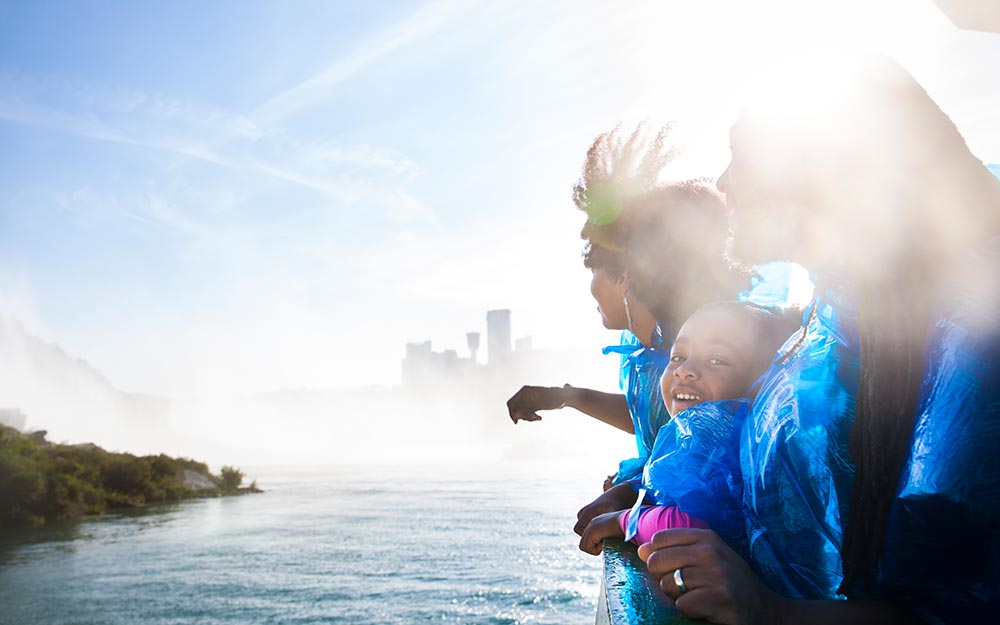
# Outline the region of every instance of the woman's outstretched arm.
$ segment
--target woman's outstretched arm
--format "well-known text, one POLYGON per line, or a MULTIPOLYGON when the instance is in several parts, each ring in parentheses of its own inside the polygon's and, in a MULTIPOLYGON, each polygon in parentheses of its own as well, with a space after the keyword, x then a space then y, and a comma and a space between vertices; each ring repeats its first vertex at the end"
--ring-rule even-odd
POLYGON ((561 387, 524 386, 506 402, 511 420, 515 423, 521 420, 528 421, 542 420, 536 411, 559 409, 565 407, 571 407, 589 416, 629 433, 634 433, 634 427, 625 396, 619 393, 608 393, 589 389, 573 387, 567 384, 561 387))

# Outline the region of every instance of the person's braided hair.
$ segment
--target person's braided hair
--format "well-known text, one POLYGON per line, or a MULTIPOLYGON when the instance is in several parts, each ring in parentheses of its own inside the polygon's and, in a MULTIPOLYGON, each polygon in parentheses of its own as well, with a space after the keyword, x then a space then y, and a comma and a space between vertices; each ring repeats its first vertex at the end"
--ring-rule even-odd
MULTIPOLYGON (((866 165, 859 152, 869 152, 884 160, 886 150, 894 149, 899 156, 897 180, 872 180, 881 186, 879 214, 872 214, 870 205, 839 207, 855 213, 840 215, 841 222, 852 226, 843 236, 844 265, 856 294, 861 369, 849 449, 857 469, 844 534, 842 557, 844 580, 839 591, 850 596, 872 588, 886 542, 887 523, 899 480, 910 453, 915 420, 927 365, 926 352, 932 327, 940 314, 941 297, 953 287, 956 269, 969 252, 1000 232, 1000 184, 968 148, 956 126, 907 72, 887 58, 870 59, 845 92, 854 94, 841 105, 841 124, 854 125, 854 133, 842 132, 848 139, 825 152, 818 141, 812 148, 826 169, 842 180, 866 165), (878 129, 879 135, 868 136, 857 129, 878 129)), ((879 188, 864 187, 866 193, 879 188)))

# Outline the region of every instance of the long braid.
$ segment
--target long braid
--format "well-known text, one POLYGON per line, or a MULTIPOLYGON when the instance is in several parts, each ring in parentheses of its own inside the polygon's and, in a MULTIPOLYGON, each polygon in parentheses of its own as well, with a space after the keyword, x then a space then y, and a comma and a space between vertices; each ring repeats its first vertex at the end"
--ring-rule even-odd
MULTIPOLYGON (((876 90, 868 90, 855 112, 868 129, 882 129, 893 135, 873 134, 880 141, 891 141, 905 158, 902 168, 909 176, 881 196, 888 202, 872 212, 857 215, 861 224, 872 219, 871 231, 881 217, 883 234, 886 222, 894 224, 895 244, 879 238, 852 242, 862 250, 851 255, 851 281, 857 289, 861 366, 854 425, 851 432, 850 450, 857 467, 844 538, 843 558, 844 580, 840 591, 846 594, 872 587, 885 546, 888 519, 903 469, 909 456, 926 365, 926 352, 932 326, 940 311, 935 306, 946 296, 962 258, 1000 230, 1000 184, 969 150, 957 128, 910 75, 888 60, 875 67, 876 90), (882 250, 882 256, 867 257, 866 250, 882 250), (941 220, 943 207, 947 207, 948 220, 941 220)), ((869 197, 879 194, 876 187, 869 197)))
POLYGON ((871 285, 861 289, 858 302, 859 336, 861 347, 860 375, 855 421, 851 434, 850 452, 857 465, 852 503, 850 508, 843 552, 844 577, 841 592, 847 594, 859 583, 865 588, 870 586, 884 547, 886 524, 901 472, 908 456, 924 372, 924 355, 934 313, 927 282, 934 283, 932 275, 910 265, 902 278, 898 272, 894 283, 871 285))

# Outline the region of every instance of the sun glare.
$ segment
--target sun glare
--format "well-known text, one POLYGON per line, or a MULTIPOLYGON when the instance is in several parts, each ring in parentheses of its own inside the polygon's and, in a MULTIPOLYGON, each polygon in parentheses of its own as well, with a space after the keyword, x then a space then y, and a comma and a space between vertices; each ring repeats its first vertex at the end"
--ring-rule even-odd
POLYGON ((859 0, 831 3, 772 0, 751 3, 717 0, 699 3, 679 2, 648 2, 621 16, 621 23, 607 29, 610 36, 597 62, 609 67, 608 91, 622 91, 629 96, 616 112, 618 120, 650 119, 679 122, 673 136, 683 150, 669 173, 674 177, 715 177, 724 165, 719 156, 725 149, 725 133, 738 115, 743 101, 766 95, 766 100, 819 113, 830 102, 817 101, 805 82, 811 74, 836 70, 848 57, 875 51, 903 60, 929 53, 917 44, 942 27, 942 17, 922 6, 891 0, 874 7, 859 0), (767 78, 777 67, 803 77, 803 82, 776 82, 767 78))

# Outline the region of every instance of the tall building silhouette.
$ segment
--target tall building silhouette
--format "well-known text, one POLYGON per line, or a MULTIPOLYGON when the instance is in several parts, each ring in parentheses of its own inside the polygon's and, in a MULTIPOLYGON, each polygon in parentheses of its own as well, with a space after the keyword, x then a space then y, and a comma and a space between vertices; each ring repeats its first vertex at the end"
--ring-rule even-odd
POLYGON ((507 309, 487 311, 487 345, 488 349, 487 358, 487 364, 495 364, 507 358, 511 352, 511 311, 507 309))
POLYGON ((469 332, 466 334, 468 347, 470 354, 470 359, 473 363, 477 363, 477 356, 480 343, 480 334, 477 332, 469 332))

